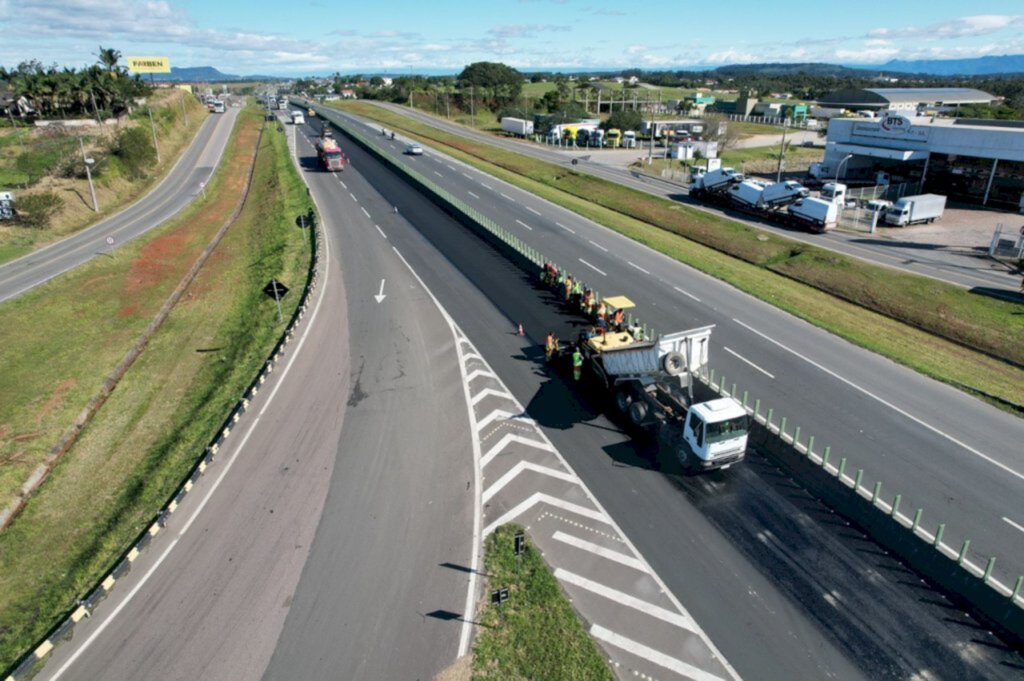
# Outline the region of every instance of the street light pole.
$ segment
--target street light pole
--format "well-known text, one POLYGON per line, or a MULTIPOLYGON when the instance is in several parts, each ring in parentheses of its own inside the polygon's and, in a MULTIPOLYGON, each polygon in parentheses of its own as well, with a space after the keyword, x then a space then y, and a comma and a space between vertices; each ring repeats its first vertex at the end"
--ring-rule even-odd
POLYGON ((853 154, 848 154, 841 160, 837 166, 836 176, 835 177, 835 182, 838 183, 838 182, 843 164, 847 162, 851 157, 852 159, 853 154))
POLYGON ((99 212, 97 199, 91 174, 91 166, 94 162, 94 159, 86 157, 84 148, 84 144, 81 137, 79 137, 80 148, 85 166, 88 181, 94 210, 94 212, 99 212))
POLYGON ((781 181, 781 174, 784 162, 784 158, 786 142, 786 125, 787 119, 783 118, 783 132, 780 153, 778 163, 776 183, 781 181))

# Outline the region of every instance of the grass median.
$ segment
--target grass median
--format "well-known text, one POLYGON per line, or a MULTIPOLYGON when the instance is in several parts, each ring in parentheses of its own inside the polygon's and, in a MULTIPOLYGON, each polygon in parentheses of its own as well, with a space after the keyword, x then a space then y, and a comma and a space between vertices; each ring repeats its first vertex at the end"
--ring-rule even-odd
MULTIPOLYGON (((285 326, 277 322, 277 306, 260 291, 271 277, 287 283, 293 292, 282 301, 286 318, 294 309, 307 276, 310 254, 306 236, 294 227, 294 217, 312 206, 290 159, 285 138, 273 125, 264 133, 256 162, 252 188, 245 207, 174 310, 92 422, 8 530, 0 535, 0 668, 8 667, 54 625, 75 601, 90 590, 173 493, 262 364, 285 326)), ((9 496, 102 382, 233 210, 247 178, 261 121, 259 110, 244 110, 207 199, 152 234, 89 264, 0 310, 0 361, 11 370, 0 376, 0 456, 3 490, 9 496)))
POLYGON ((537 550, 528 544, 520 562, 514 552, 514 535, 523 529, 515 524, 499 527, 486 541, 485 567, 489 582, 488 593, 493 589, 508 588, 509 599, 500 606, 490 605, 489 597, 479 617, 480 625, 475 645, 472 678, 476 680, 553 679, 596 681, 615 678, 593 640, 587 633, 554 576, 537 550))
POLYGON ((752 228, 738 222, 503 149, 438 130, 368 103, 347 103, 339 107, 440 146, 456 158, 632 238, 848 340, 1017 413, 1024 412, 1024 321, 1021 304, 972 293, 950 284, 867 263, 848 256, 752 228))

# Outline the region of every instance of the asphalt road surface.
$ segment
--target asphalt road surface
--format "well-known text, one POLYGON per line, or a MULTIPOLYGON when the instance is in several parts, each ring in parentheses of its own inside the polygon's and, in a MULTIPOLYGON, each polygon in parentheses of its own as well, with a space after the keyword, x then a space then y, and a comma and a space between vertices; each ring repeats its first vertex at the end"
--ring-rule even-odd
POLYGON ((401 251, 480 351, 650 563, 740 675, 747 678, 811 678, 870 679, 938 676, 996 678, 1024 671, 1022 660, 861 534, 850 528, 754 452, 747 464, 715 474, 687 479, 648 442, 629 438, 601 413, 603 404, 575 388, 544 366, 540 344, 549 328, 568 339, 580 325, 546 291, 351 142, 341 138, 357 173, 383 196, 369 211, 377 216, 381 202, 410 217, 411 226, 399 223, 385 230, 387 241, 401 251), (525 340, 514 333, 519 322, 527 329, 525 340))
MULTIPOLYGON (((804 443, 810 434, 816 437, 816 452, 829 445, 833 462, 848 456, 848 475, 864 468, 863 485, 869 490, 880 480, 884 500, 902 493, 902 513, 912 516, 916 508, 924 508, 922 526, 932 532, 945 523, 944 543, 955 558, 964 539, 972 540, 968 559, 981 570, 990 556, 998 556, 994 574, 1008 590, 1024 569, 1024 514, 1019 501, 1024 495, 1024 421, 840 339, 632 241, 428 149, 424 156, 403 156, 404 141, 383 141, 395 156, 587 282, 603 295, 625 294, 638 304, 635 314, 659 331, 668 332, 715 323, 710 365, 752 403, 760 399, 762 414, 771 407, 776 422, 787 416, 789 433, 800 425, 804 443)), ((379 127, 363 128, 367 134, 379 136, 379 127)), ((541 341, 547 331, 531 329, 541 341)))
POLYGON ((225 114, 210 115, 191 144, 165 178, 153 190, 124 210, 67 238, 0 266, 0 302, 11 299, 100 255, 106 254, 163 223, 192 202, 202 191, 200 184, 208 182, 218 164, 229 139, 240 108, 228 107, 225 114))
MULTIPOLYGON (((686 186, 642 173, 632 169, 611 166, 592 160, 601 150, 562 150, 558 148, 479 132, 397 104, 377 103, 381 106, 437 128, 556 164, 565 165, 577 160, 574 170, 586 173, 655 195, 679 201, 708 212, 727 215, 732 219, 794 239, 826 248, 877 264, 919 274, 1002 297, 1016 293, 1020 283, 1019 273, 988 258, 983 254, 968 253, 960 249, 922 248, 921 244, 878 239, 871 235, 835 231, 818 235, 780 226, 742 214, 710 207, 689 198, 689 192, 686 186)), ((637 156, 647 156, 646 150, 637 149, 637 156)))
POLYGON ((57 648, 38 679, 225 679, 430 678, 455 660, 464 623, 431 613, 463 612, 467 596, 473 531, 472 455, 468 443, 468 421, 450 332, 413 278, 330 174, 311 172, 312 194, 321 204, 329 242, 318 292, 282 367, 274 373, 201 482, 110 597, 76 629, 73 641, 57 648), (387 282, 382 303, 374 301, 383 277, 387 282))

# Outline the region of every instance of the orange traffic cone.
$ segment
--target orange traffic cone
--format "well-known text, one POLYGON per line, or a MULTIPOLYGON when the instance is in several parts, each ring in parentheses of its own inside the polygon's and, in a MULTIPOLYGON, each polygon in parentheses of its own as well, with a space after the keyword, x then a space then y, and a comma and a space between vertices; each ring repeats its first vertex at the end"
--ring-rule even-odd
POLYGON ((520 324, 522 323, 518 324, 518 330, 517 335, 521 337, 525 336, 522 324, 520 324))

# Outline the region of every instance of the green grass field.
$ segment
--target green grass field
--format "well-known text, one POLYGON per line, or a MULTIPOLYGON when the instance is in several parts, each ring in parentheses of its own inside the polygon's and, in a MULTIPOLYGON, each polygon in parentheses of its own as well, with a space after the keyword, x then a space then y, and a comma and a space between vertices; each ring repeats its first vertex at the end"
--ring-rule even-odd
POLYGON ((730 220, 488 145, 445 133, 366 103, 345 105, 355 113, 381 121, 390 128, 402 129, 481 169, 617 231, 859 345, 1012 410, 1024 411, 1024 320, 1019 304, 979 295, 948 284, 870 264, 820 248, 764 232, 730 220))
POLYGON ((509 599, 498 608, 487 602, 479 616, 480 626, 474 648, 473 679, 480 681, 502 681, 539 679, 593 681, 611 680, 615 678, 596 645, 587 633, 554 576, 537 550, 528 544, 520 563, 514 553, 514 535, 523 529, 515 525, 504 525, 486 540, 484 564, 488 577, 488 589, 509 588, 509 599))
MULTIPOLYGON (((293 226, 294 216, 312 206, 290 159, 284 135, 272 128, 264 134, 250 196, 245 207, 186 294, 86 430, 9 529, 0 535, 0 669, 8 666, 33 645, 105 573, 178 486, 260 366, 284 328, 260 289, 271 276, 299 287, 305 280, 310 256, 305 236, 293 226)), ((0 307, 0 358, 6 369, 0 377, 2 488, 6 500, 127 350, 235 206, 244 183, 261 119, 259 110, 245 111, 206 198, 168 225, 37 290, 0 307)), ((286 317, 298 303, 298 295, 282 301, 286 317)))

